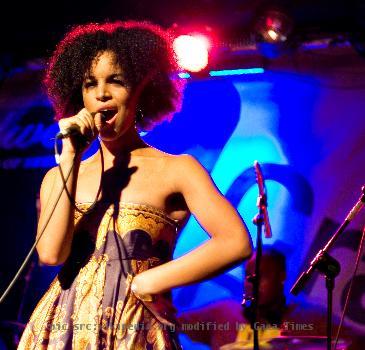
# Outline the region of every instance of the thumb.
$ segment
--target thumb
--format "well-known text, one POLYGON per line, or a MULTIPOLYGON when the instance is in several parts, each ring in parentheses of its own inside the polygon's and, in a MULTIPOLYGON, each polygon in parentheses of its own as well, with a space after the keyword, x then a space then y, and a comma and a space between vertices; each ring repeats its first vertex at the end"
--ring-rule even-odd
POLYGON ((105 124, 105 116, 100 112, 95 112, 97 113, 93 113, 94 120, 95 126, 98 132, 102 129, 105 124))

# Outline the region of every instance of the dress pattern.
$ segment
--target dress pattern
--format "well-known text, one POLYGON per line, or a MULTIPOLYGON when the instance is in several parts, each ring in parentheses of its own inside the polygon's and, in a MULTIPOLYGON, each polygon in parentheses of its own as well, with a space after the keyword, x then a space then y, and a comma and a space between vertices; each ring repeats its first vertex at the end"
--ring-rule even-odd
MULTIPOLYGON (((35 309, 20 340, 18 350, 38 350, 42 349, 63 350, 75 349, 80 350, 138 350, 142 349, 161 350, 179 349, 175 327, 174 317, 171 313, 171 308, 164 309, 164 305, 171 305, 171 293, 160 294, 150 303, 139 298, 131 291, 130 287, 133 276, 141 272, 171 260, 176 240, 178 224, 162 211, 148 205, 121 202, 116 204, 99 203, 90 214, 75 213, 75 231, 70 256, 35 309)), ((87 209, 90 203, 82 203, 77 206, 81 209, 87 209)))

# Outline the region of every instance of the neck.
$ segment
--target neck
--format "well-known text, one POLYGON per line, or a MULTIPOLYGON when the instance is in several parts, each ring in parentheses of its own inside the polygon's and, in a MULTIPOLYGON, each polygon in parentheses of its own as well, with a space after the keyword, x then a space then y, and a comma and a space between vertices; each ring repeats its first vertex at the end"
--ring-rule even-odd
MULTIPOLYGON (((136 129, 132 127, 117 140, 109 141, 101 140, 101 147, 103 152, 104 162, 105 164, 112 163, 120 159, 124 159, 130 156, 132 152, 141 149, 148 147, 148 146, 141 138, 136 129)), ((98 152, 98 156, 100 156, 100 152, 98 152)))

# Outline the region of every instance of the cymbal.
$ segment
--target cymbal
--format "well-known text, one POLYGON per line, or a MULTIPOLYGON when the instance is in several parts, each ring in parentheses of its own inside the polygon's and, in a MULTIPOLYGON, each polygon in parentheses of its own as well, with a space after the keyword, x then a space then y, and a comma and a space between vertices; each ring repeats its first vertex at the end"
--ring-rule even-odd
MULTIPOLYGON (((286 348, 289 344, 290 349, 311 350, 323 350, 327 349, 327 336, 280 336, 269 341, 274 345, 273 349, 281 349, 284 344, 286 348)), ((351 343, 343 339, 339 339, 337 345, 336 349, 341 350, 346 350, 351 343)), ((332 339, 332 340, 334 344, 334 339, 332 339)))
MULTIPOLYGON (((252 350, 253 348, 253 341, 239 341, 237 342, 231 343, 224 345, 219 348, 219 350, 252 350)), ((259 344, 260 349, 273 349, 271 345, 267 342, 266 341, 264 342, 260 341, 259 344)))
MULTIPOLYGON (((269 340, 264 340, 259 342, 260 349, 281 350, 287 349, 300 350, 327 350, 327 343, 326 345, 327 338, 324 336, 280 336, 269 340)), ((220 350, 253 350, 253 340, 249 341, 243 341, 231 343, 220 347, 220 350)), ((351 343, 342 339, 339 339, 337 349, 340 350, 346 350, 351 343)))

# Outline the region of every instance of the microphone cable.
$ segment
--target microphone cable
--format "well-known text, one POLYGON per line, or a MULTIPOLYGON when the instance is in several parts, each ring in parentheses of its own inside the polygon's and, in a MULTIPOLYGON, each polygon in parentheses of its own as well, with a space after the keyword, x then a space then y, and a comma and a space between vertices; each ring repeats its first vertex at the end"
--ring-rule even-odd
POLYGON ((100 142, 99 143, 99 150, 101 158, 101 174, 100 178, 99 187, 95 198, 89 208, 84 211, 78 208, 75 200, 67 188, 67 179, 65 179, 63 171, 60 165, 60 155, 58 151, 57 142, 57 137, 54 144, 55 156, 56 163, 58 164, 58 167, 63 184, 63 187, 71 204, 75 210, 79 212, 84 215, 88 214, 93 210, 96 205, 102 190, 102 182, 104 171, 104 157, 102 148, 100 142))
MULTIPOLYGON (((95 199, 91 206, 85 211, 80 210, 76 205, 75 199, 73 197, 69 192, 67 188, 67 182, 72 171, 74 167, 76 158, 79 155, 76 153, 72 163, 71 168, 65 179, 62 168, 60 164, 60 155, 58 151, 57 142, 58 139, 56 135, 54 145, 55 155, 55 159, 60 173, 63 185, 61 192, 57 199, 57 203, 58 202, 64 190, 65 191, 70 202, 73 207, 79 212, 83 214, 88 214, 95 206, 98 198, 101 191, 102 185, 102 179, 104 171, 104 160, 102 148, 99 142, 99 150, 101 154, 101 158, 102 166, 101 164, 102 171, 101 178, 98 191, 95 199)), ((38 338, 44 328, 44 324, 46 321, 50 310, 52 306, 52 304, 47 307, 46 316, 43 321, 37 336, 38 338)), ((32 350, 34 350, 38 345, 39 338, 34 343, 32 350)), ((54 212, 55 208, 57 204, 56 204, 52 211, 50 216, 47 222, 47 225, 54 212)), ((44 235, 43 234, 45 227, 44 228, 40 235, 44 235)), ((37 241, 39 241, 39 237, 37 241)))
MULTIPOLYGON (((11 290, 21 274, 28 263, 38 243, 50 221, 53 215, 57 205, 61 197, 64 190, 64 186, 59 193, 57 197, 56 201, 51 211, 51 212, 44 225, 40 232, 39 236, 38 237, 30 249, 26 257, 17 272, 4 292, 1 296, 0 299, 0 304, 2 303, 11 290)), ((66 177, 66 181, 68 180, 74 168, 75 160, 77 154, 76 154, 73 160, 73 162, 71 167, 66 177)))
POLYGON ((101 160, 102 164, 101 169, 101 178, 98 191, 96 197, 94 201, 89 208, 85 211, 80 210, 77 206, 75 200, 69 192, 67 188, 67 182, 74 168, 76 158, 78 155, 77 151, 75 155, 70 169, 65 178, 64 173, 60 164, 60 155, 58 151, 57 142, 57 138, 55 138, 54 146, 55 152, 55 158, 61 177, 63 186, 57 197, 50 214, 40 232, 38 237, 33 244, 20 267, 11 281, 8 286, 3 293, 0 298, 0 305, 1 305, 19 278, 21 274, 27 265, 38 244, 54 213, 60 199, 64 191, 65 191, 74 209, 80 212, 84 215, 90 213, 96 204, 102 189, 102 178, 104 171, 104 162, 103 151, 99 142, 99 149, 101 156, 101 160))

